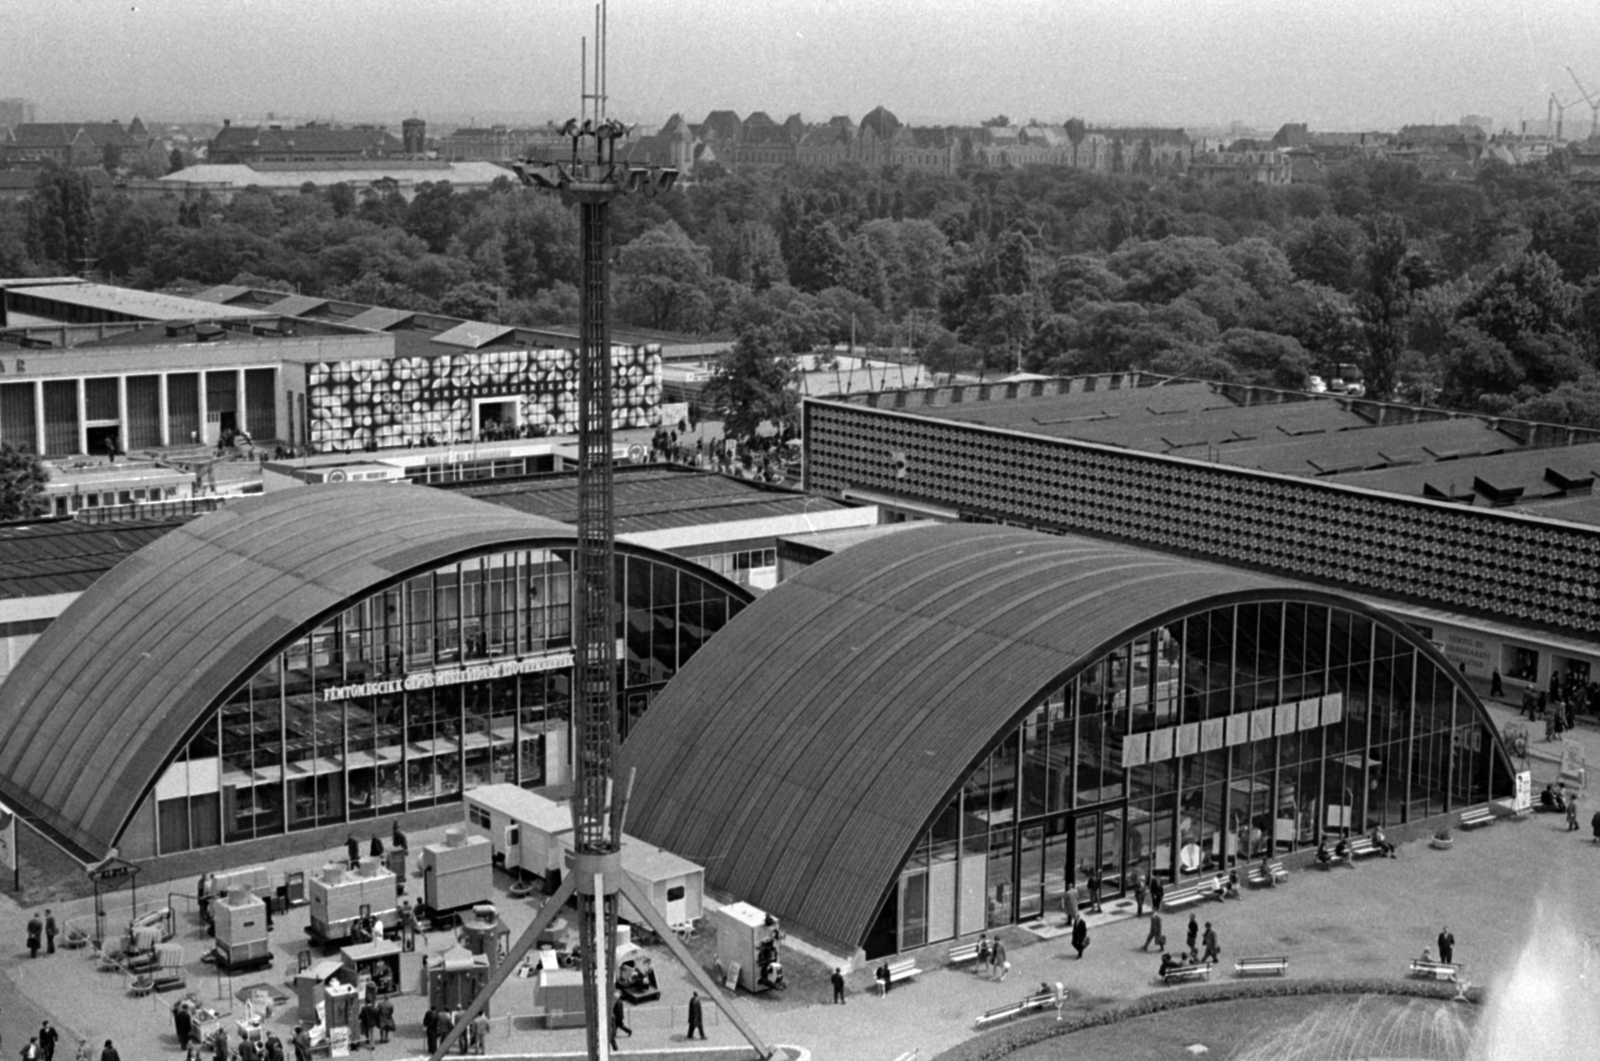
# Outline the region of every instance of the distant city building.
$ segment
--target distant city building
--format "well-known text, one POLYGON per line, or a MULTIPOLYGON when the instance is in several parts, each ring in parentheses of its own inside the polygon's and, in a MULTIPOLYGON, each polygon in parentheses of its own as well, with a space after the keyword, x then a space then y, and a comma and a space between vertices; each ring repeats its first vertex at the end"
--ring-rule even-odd
POLYGON ((134 196, 190 199, 205 194, 226 203, 244 188, 255 187, 277 194, 298 194, 308 183, 322 190, 342 183, 350 186, 358 196, 396 194, 409 201, 424 182, 449 182, 456 192, 488 189, 498 180, 515 180, 510 170, 496 163, 483 161, 453 162, 438 160, 394 158, 384 159, 288 163, 265 162, 233 164, 205 163, 187 167, 161 178, 128 182, 127 191, 134 196))
POLYGON ((131 167, 142 162, 159 166, 164 162, 164 144, 136 117, 125 127, 119 121, 99 122, 24 123, 15 125, 8 134, 0 135, 0 169, 36 169, 49 164, 70 168, 103 167, 109 163, 131 167))
POLYGON ((1250 150, 1240 151, 1216 152, 1198 155, 1189 162, 1188 175, 1202 184, 1211 185, 1226 183, 1253 183, 1271 185, 1288 185, 1293 179, 1292 163, 1288 152, 1279 150, 1250 150))
POLYGON ((209 143, 208 160, 217 163, 285 162, 313 162, 384 158, 405 154, 405 145, 384 127, 365 125, 349 128, 337 128, 313 123, 295 128, 286 128, 276 125, 234 126, 230 119, 209 143))

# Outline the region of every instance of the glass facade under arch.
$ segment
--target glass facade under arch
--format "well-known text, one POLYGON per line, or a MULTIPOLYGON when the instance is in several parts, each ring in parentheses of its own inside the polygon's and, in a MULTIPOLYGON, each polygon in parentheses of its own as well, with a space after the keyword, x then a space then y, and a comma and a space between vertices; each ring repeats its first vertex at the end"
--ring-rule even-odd
MULTIPOLYGON (((158 781, 154 793, 129 827, 127 848, 161 855, 436 806, 482 784, 508 782, 531 788, 563 784, 570 779, 571 715, 571 549, 512 549, 451 563, 360 599, 290 644, 252 674, 202 726, 158 781)), ((619 665, 618 705, 622 737, 662 686, 702 644, 742 609, 748 598, 684 566, 619 550, 617 561, 619 665)))
POLYGON ((865 945, 870 957, 1061 912, 1067 886, 1084 886, 1090 867, 1100 868, 1103 898, 1129 891, 1136 873, 1156 874, 1170 883, 1200 872, 1316 845, 1321 835, 1398 825, 1512 794, 1509 763, 1494 754, 1494 737, 1450 672, 1389 627, 1357 612, 1322 603, 1289 600, 1219 606, 1142 632, 1050 692, 970 775, 912 852, 865 945))

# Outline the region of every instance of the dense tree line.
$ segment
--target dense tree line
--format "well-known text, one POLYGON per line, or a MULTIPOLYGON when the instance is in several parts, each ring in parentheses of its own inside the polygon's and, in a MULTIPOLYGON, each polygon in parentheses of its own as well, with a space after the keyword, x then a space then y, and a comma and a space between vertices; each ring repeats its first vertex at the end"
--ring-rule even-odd
MULTIPOLYGON (((1600 194, 1566 183, 1556 164, 1517 169, 1491 162, 1469 183, 1425 179, 1411 163, 1377 160, 1340 164, 1320 183, 1273 187, 1099 176, 1065 169, 973 170, 956 175, 851 168, 720 175, 667 195, 621 199, 614 214, 614 306, 619 323, 676 332, 758 336, 742 353, 776 356, 849 341, 913 348, 934 371, 1077 373, 1132 369, 1296 387, 1344 362, 1360 364, 1373 394, 1600 426, 1600 194)), ((132 199, 117 191, 94 193, 72 174, 46 172, 31 199, 0 205, 0 275, 77 271, 87 259, 102 276, 140 287, 231 282, 521 324, 575 323, 578 255, 575 215, 558 200, 505 183, 465 195, 442 183, 425 185, 412 201, 344 185, 285 196, 247 189, 228 203, 132 199)))

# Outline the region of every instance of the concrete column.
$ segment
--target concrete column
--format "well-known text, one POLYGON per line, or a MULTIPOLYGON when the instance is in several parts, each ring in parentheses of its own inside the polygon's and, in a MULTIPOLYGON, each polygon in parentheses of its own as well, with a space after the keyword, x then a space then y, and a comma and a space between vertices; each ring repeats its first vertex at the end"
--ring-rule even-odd
POLYGON ((76 382, 77 416, 77 449, 79 453, 88 454, 86 426, 86 389, 84 377, 77 377, 76 382))
POLYGON ((36 424, 36 452, 42 456, 46 451, 45 404, 42 380, 33 381, 36 424))
POLYGON ((171 445, 168 400, 168 374, 164 372, 158 375, 158 407, 159 441, 161 446, 165 447, 171 445))
POLYGON ((246 401, 245 370, 241 368, 236 371, 236 429, 248 432, 248 423, 246 401))
POLYGON ((118 439, 118 448, 127 451, 130 438, 130 424, 127 389, 127 375, 118 375, 118 416, 119 420, 118 439))
POLYGON ((198 385, 197 399, 198 407, 198 426, 197 439, 200 444, 206 444, 206 435, 208 416, 207 385, 206 372, 203 367, 197 371, 198 385))

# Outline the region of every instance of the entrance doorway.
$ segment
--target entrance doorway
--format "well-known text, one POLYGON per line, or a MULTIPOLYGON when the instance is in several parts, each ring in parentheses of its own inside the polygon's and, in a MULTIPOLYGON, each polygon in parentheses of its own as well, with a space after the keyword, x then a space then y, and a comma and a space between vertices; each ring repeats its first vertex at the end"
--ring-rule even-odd
POLYGON ((476 400, 474 409, 475 421, 474 426, 475 438, 480 441, 491 441, 517 437, 520 420, 520 404, 515 398, 505 399, 476 400))
POLYGON ((87 426, 85 430, 87 453, 91 456, 107 456, 123 452, 120 437, 120 425, 116 423, 87 426))
POLYGON ((1120 807, 1052 815, 1022 824, 1014 867, 1015 918, 1018 922, 1060 914, 1065 908, 1065 889, 1075 887, 1081 900, 1087 900, 1087 882, 1091 868, 1099 868, 1102 901, 1124 892, 1123 865, 1125 839, 1124 812, 1120 807))

